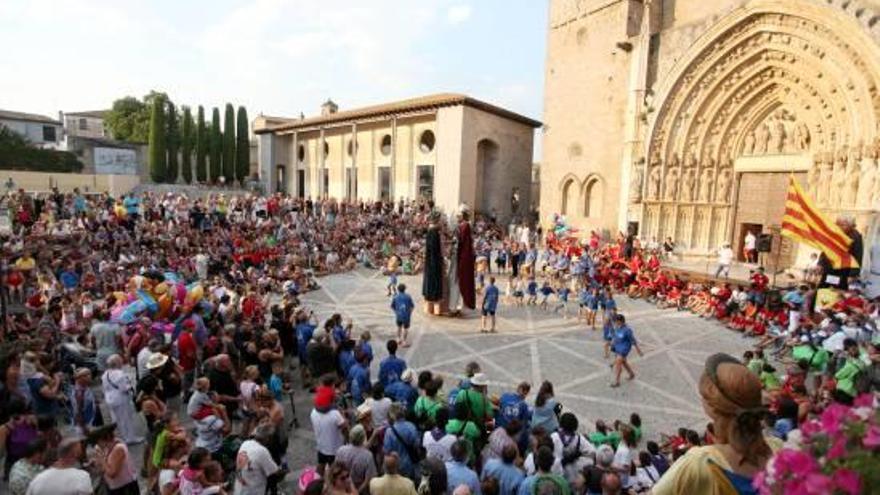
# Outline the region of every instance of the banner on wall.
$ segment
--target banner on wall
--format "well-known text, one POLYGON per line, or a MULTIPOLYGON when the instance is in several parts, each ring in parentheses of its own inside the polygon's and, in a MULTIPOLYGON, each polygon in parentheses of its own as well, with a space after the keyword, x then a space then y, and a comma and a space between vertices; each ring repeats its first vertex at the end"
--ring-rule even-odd
POLYGON ((131 149, 96 147, 94 151, 95 170, 97 174, 137 175, 137 155, 136 151, 131 149))

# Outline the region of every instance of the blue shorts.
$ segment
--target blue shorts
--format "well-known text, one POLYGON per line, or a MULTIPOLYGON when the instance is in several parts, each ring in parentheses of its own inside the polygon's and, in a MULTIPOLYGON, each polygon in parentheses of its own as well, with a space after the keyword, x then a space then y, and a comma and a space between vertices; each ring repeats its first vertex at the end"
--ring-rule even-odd
POLYGON ((406 329, 410 329, 410 320, 408 319, 404 320, 400 319, 396 319, 396 326, 398 327, 402 327, 406 329))
POLYGON ((483 309, 482 310, 482 315, 485 316, 494 316, 496 312, 495 310, 483 309))

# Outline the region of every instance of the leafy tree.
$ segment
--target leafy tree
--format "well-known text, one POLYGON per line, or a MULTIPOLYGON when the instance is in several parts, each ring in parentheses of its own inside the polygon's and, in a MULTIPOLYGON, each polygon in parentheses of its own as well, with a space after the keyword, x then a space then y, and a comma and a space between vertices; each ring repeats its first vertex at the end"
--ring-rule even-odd
POLYGON ((207 156, 209 147, 208 144, 208 135, 205 123, 205 117, 204 108, 200 105, 197 111, 197 124, 195 135, 196 161, 196 179, 200 182, 204 182, 208 179, 207 168, 207 156))
POLYGON ((169 100, 167 103, 167 119, 166 134, 167 158, 166 181, 170 183, 176 183, 178 175, 178 164, 179 160, 178 155, 180 147, 180 134, 177 111, 175 105, 169 100))
POLYGON ((128 96, 115 100, 105 119, 111 134, 114 139, 131 142, 142 143, 147 143, 149 138, 152 104, 155 99, 162 99, 166 101, 171 101, 166 93, 153 90, 140 100, 132 96, 128 96))
POLYGON ((183 180, 188 184, 192 182, 192 157, 194 141, 193 130, 194 125, 191 110, 187 105, 183 109, 183 115, 181 135, 181 145, 182 153, 181 168, 183 180))
POLYGON ((223 174, 227 182, 231 182, 235 180, 236 172, 235 159, 235 115, 233 106, 228 102, 225 107, 223 144, 223 174))
POLYGON ((239 106, 237 112, 236 158, 236 177, 243 185, 248 174, 250 166, 250 153, 249 136, 247 112, 243 106, 239 106))
POLYGON ((166 129, 164 115, 165 100, 161 98, 155 98, 152 103, 152 109, 150 123, 148 162, 152 180, 157 183, 163 182, 166 177, 166 166, 167 162, 166 145, 166 129))
POLYGON ((212 116, 210 147, 210 179, 212 182, 218 180, 223 174, 222 162, 221 158, 222 154, 222 136, 220 118, 220 113, 218 107, 213 107, 212 116))
POLYGON ((105 117, 105 121, 113 138, 121 141, 138 142, 148 142, 150 110, 143 102, 132 96, 126 96, 113 102, 112 108, 105 117))

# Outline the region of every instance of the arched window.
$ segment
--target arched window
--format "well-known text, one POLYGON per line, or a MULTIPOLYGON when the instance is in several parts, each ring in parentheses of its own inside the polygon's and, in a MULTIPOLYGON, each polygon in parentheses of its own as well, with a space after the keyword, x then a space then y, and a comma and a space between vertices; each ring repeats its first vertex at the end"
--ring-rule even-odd
POLYGON ((588 180, 584 190, 584 217, 589 218, 601 217, 602 197, 602 185, 599 178, 594 177, 588 180))
POLYGON ((431 152, 434 148, 435 144, 435 137, 434 133, 430 130, 426 130, 420 135, 419 142, 419 147, 422 153, 426 154, 431 152))
POLYGON ((569 178, 564 183, 562 189, 562 196, 561 194, 562 202, 560 212, 563 215, 569 215, 572 211, 572 207, 576 205, 577 201, 576 200, 577 196, 578 184, 573 178, 569 178))
POLYGON ((386 134, 382 137, 380 147, 381 154, 388 157, 391 153, 391 149, 392 141, 391 135, 386 134))

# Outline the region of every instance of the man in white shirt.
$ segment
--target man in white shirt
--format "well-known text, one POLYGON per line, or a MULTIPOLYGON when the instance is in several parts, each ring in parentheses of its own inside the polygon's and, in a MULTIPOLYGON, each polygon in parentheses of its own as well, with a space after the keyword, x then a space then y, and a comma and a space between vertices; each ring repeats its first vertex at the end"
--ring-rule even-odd
POLYGON ((272 425, 260 425, 254 430, 253 438, 243 442, 239 449, 236 459, 236 465, 237 475, 235 480, 234 495, 265 495, 269 478, 280 471, 279 467, 274 461, 266 446, 271 442, 274 431, 272 425))
POLYGON ((725 243, 722 248, 718 252, 718 265, 714 277, 719 278, 723 272, 725 278, 729 277, 730 268, 734 257, 734 253, 729 244, 725 243))
POLYGON ((317 396, 316 401, 316 408, 312 410, 310 417, 316 440, 318 472, 323 474, 325 466, 333 463, 338 449, 344 444, 348 426, 347 421, 337 409, 330 409, 331 404, 319 403, 325 399, 317 396))
POLYGON ((744 242, 744 249, 747 262, 753 263, 757 262, 757 256, 756 243, 757 239, 755 235, 752 231, 748 231, 745 237, 744 242))
POLYGON ((57 449, 58 459, 53 465, 36 476, 29 485, 25 495, 88 495, 93 493, 90 475, 86 471, 76 467, 83 456, 83 436, 72 435, 62 439, 57 449))

